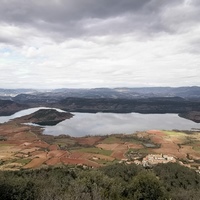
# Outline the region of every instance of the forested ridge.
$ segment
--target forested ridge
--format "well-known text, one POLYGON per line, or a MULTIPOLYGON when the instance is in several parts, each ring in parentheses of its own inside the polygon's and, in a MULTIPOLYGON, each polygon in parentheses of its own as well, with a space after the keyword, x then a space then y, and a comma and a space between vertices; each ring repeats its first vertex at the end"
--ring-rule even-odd
POLYGON ((34 170, 6 171, 0 171, 0 199, 5 200, 66 200, 115 200, 157 200, 167 199, 182 200, 199 200, 200 192, 200 175, 190 169, 175 163, 169 163, 167 164, 160 164, 149 170, 133 164, 129 165, 121 164, 110 165, 97 169, 84 169, 81 167, 70 166, 46 168, 34 170))

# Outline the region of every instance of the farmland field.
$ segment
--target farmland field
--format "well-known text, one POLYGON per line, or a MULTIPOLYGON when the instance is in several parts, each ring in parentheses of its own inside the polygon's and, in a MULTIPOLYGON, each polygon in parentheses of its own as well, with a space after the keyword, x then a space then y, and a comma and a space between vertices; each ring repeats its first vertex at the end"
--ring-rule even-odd
POLYGON ((56 136, 48 135, 43 135, 43 128, 21 124, 12 121, 0 125, 0 134, 1 138, 0 145, 0 170, 7 170, 32 169, 55 165, 85 165, 91 167, 100 167, 115 162, 119 162, 126 160, 129 162, 134 162, 138 154, 140 160, 149 154, 166 154, 182 161, 187 164, 192 161, 192 165, 198 168, 200 159, 200 135, 199 131, 193 132, 158 130, 151 130, 139 132, 132 134, 117 134, 101 136, 95 136, 73 137, 65 135, 56 136))

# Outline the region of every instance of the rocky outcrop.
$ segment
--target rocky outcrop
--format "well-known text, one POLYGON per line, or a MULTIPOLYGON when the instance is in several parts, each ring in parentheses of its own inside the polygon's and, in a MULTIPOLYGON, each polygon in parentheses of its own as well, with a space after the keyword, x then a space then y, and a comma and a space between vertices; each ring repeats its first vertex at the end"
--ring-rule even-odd
POLYGON ((74 114, 63 112, 58 112, 57 110, 53 109, 41 109, 29 115, 23 116, 24 117, 15 118, 14 120, 21 123, 34 123, 40 125, 55 125, 64 120, 69 119, 74 116, 72 115, 74 114))

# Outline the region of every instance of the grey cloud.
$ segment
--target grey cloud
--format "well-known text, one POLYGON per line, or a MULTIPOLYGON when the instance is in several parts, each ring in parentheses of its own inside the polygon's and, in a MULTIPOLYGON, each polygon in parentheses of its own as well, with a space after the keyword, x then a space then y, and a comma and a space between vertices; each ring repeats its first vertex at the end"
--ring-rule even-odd
POLYGON ((17 40, 14 38, 12 38, 8 37, 8 38, 0 36, 0 43, 5 43, 9 45, 9 44, 12 45, 13 44, 17 46, 23 44, 18 40, 17 40))
POLYGON ((168 24, 167 20, 162 18, 163 12, 167 9, 171 7, 183 4, 184 0, 175 0, 171 1, 167 0, 100 0, 41 0, 32 0, 28 1, 24 0, 0 0, 0 22, 10 24, 22 27, 22 28, 31 27, 56 40, 65 40, 66 38, 73 37, 100 35, 118 34, 134 32, 140 32, 149 35, 161 32, 170 32, 175 31, 168 24), (97 23, 96 26, 91 26, 94 20, 106 23, 97 23), (123 21, 117 18, 119 17, 124 17, 123 21), (110 19, 110 23, 106 21, 110 19))
POLYGON ((193 33, 193 38, 189 38, 187 42, 187 44, 183 50, 184 53, 189 52, 193 54, 195 54, 199 55, 200 51, 200 38, 198 33, 194 34, 193 33))
POLYGON ((104 18, 119 15, 125 12, 131 12, 139 10, 151 1, 147 0, 125 0, 121 1, 117 0, 100 0, 102 1, 94 0, 62 0, 58 1, 52 0, 42 0, 44 1, 32 0, 28 1, 22 0, 17 0, 7 1, 5 0, 1 2, 1 19, 9 21, 23 22, 27 21, 42 20, 49 22, 59 22, 57 23, 64 22, 70 20, 76 20, 82 18, 104 18))

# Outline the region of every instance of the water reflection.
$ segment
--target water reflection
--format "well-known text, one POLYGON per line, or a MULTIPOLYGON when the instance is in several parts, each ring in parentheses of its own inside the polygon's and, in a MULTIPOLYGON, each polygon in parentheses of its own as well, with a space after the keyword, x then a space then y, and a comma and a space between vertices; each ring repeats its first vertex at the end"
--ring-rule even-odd
MULTIPOLYGON (((60 123, 55 126, 45 126, 44 130, 44 134, 58 135, 63 134, 67 134, 73 136, 97 135, 101 135, 119 133, 133 133, 137 131, 141 131, 153 129, 168 130, 176 129, 183 130, 200 129, 200 124, 191 121, 180 117, 176 114, 146 114, 130 113, 126 114, 110 113, 73 113, 74 117, 66 120, 60 123)), ((0 123, 4 123, 11 119, 22 116, 30 114, 40 109, 50 109, 46 107, 40 107, 38 108, 33 108, 25 110, 18 112, 13 115, 5 117, 0 117, 0 123)), ((55 110, 63 111, 59 109, 55 110)))
POLYGON ((200 129, 200 125, 191 121, 181 118, 176 114, 146 114, 130 113, 126 114, 106 113, 98 113, 94 114, 88 113, 72 113, 75 115, 73 118, 64 121, 53 127, 46 127, 44 133, 47 134, 57 135, 62 134, 67 134, 73 136, 96 135, 100 135, 118 133, 133 133, 137 131, 141 131, 153 129, 157 129, 164 130, 162 129, 170 130, 174 129, 185 130, 190 130, 194 128, 200 129))

